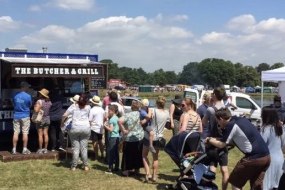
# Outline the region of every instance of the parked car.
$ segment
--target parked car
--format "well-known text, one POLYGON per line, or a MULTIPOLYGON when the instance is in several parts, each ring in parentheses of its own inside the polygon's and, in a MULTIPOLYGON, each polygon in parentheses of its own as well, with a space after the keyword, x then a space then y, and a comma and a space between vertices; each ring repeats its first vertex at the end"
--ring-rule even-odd
POLYGON ((245 89, 245 93, 255 93, 255 88, 251 87, 246 87, 245 89))
MULTIPOLYGON (((227 94, 231 100, 231 101, 237 108, 238 109, 231 110, 232 115, 243 116, 244 116, 248 118, 255 124, 261 120, 261 109, 259 105, 255 102, 255 100, 250 97, 250 95, 242 93, 236 92, 231 92, 227 94)), ((184 91, 184 97, 188 97, 191 98, 196 104, 198 108, 202 103, 202 98, 205 93, 205 92, 209 92, 212 93, 212 91, 203 91, 202 90, 201 95, 197 90, 193 89, 187 88, 184 91)))
POLYGON ((133 100, 135 100, 140 101, 141 99, 140 97, 130 96, 123 96, 122 98, 121 96, 122 104, 123 104, 125 113, 127 113, 131 111, 131 105, 133 100))

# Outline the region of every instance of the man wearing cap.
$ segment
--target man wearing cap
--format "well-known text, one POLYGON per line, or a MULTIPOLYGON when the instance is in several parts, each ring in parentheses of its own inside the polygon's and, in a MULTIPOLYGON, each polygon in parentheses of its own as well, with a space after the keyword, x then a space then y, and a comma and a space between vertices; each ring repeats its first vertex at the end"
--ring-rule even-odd
POLYGON ((28 94, 27 91, 31 85, 28 83, 24 81, 23 80, 20 84, 21 88, 21 92, 17 93, 13 98, 14 110, 13 127, 14 131, 13 138, 13 145, 12 154, 16 154, 17 153, 16 149, 18 140, 19 133, 22 131, 23 148, 22 153, 23 154, 30 154, 31 152, 27 149, 28 137, 30 126, 30 109, 32 105, 32 99, 31 95, 28 94))
POLYGON ((103 135, 103 131, 104 127, 103 127, 105 110, 101 107, 102 105, 102 103, 99 96, 93 96, 89 101, 94 105, 90 111, 89 115, 89 119, 91 126, 91 137, 95 154, 95 159, 98 158, 98 145, 101 153, 101 158, 105 157, 104 156, 104 148, 102 140, 103 135))

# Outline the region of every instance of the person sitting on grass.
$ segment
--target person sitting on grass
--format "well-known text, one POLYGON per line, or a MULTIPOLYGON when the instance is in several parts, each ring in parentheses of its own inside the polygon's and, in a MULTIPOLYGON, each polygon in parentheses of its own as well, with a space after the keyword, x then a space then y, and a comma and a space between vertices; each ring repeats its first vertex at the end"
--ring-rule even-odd
POLYGON ((142 103, 142 106, 140 110, 140 116, 141 124, 144 130, 148 132, 149 134, 149 148, 152 153, 156 153, 156 151, 154 147, 153 146, 154 132, 152 127, 151 126, 151 119, 148 114, 149 112, 149 103, 148 99, 143 99, 141 103, 142 103))
POLYGON ((106 121, 104 125, 105 128, 108 132, 108 138, 107 151, 109 156, 108 157, 108 170, 105 172, 112 174, 113 171, 118 171, 119 169, 119 152, 118 148, 119 142, 119 133, 118 116, 116 115, 118 112, 118 106, 116 105, 109 105, 108 111, 108 115, 109 119, 107 123, 106 121), (113 166, 113 165, 115 165, 114 169, 113 166))

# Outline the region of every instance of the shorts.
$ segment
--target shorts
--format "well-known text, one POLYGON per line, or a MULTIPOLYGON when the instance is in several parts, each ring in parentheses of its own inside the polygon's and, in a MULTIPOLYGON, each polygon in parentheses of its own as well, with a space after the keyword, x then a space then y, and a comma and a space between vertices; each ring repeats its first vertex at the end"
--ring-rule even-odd
POLYGON ((94 142, 96 142, 102 140, 103 134, 97 133, 91 130, 91 135, 90 139, 94 142))
POLYGON ((226 152, 224 153, 220 156, 218 156, 218 157, 215 161, 211 161, 210 164, 210 166, 215 166, 216 168, 219 163, 219 166, 228 166, 228 153, 227 149, 223 149, 225 150, 221 150, 226 152))
POLYGON ((49 128, 50 124, 50 120, 48 119, 43 119, 43 121, 39 123, 36 123, 36 128, 39 129, 49 128))
MULTIPOLYGON (((143 145, 147 147, 149 147, 150 144, 148 139, 144 138, 143 141, 143 145)), ((159 148, 159 144, 158 140, 154 140, 156 141, 153 141, 153 147, 155 148, 159 148)))
POLYGON ((15 119, 13 121, 13 125, 14 133, 15 133, 19 134, 21 131, 22 128, 22 133, 25 134, 29 134, 30 124, 31 124, 30 117, 25 117, 27 118, 15 119))
POLYGON ((144 126, 144 130, 148 132, 153 131, 153 126, 149 125, 145 127, 144 126))
POLYGON ((270 155, 255 159, 253 159, 243 158, 238 162, 230 175, 228 182, 241 189, 246 183, 249 179, 250 185, 252 189, 262 189, 264 175, 266 171, 270 164, 270 155))

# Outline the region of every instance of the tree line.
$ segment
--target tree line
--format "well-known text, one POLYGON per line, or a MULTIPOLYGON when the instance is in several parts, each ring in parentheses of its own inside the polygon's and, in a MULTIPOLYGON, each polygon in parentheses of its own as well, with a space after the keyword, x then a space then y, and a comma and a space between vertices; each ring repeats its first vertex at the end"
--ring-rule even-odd
MULTIPOLYGON (((109 59, 101 60, 100 62, 108 65, 108 79, 120 79, 124 81, 129 85, 143 85, 147 84, 152 85, 158 85, 163 86, 167 84, 182 84, 189 85, 200 84, 207 85, 211 87, 215 87, 221 84, 228 84, 232 86, 235 85, 241 87, 261 85, 261 72, 267 70, 279 68, 285 65, 282 63, 276 63, 272 65, 265 63, 261 63, 256 67, 245 65, 241 63, 234 63, 222 59, 214 58, 208 58, 198 62, 190 62, 184 66, 182 71, 177 74, 173 71, 164 71, 163 69, 159 69, 153 72, 149 73, 145 72, 142 68, 119 67, 119 63, 115 63, 109 59)), ((266 83, 265 85, 275 86, 271 83, 270 83, 266 83)))

